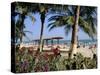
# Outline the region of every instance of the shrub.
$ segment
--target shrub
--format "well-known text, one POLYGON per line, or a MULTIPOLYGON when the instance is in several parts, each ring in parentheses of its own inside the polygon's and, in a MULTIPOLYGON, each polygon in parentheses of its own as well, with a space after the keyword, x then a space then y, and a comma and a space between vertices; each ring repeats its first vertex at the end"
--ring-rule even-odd
POLYGON ((35 54, 32 50, 32 48, 23 48, 20 50, 19 51, 17 47, 16 49, 16 72, 20 73, 25 72, 23 73, 28 72, 43 72, 52 71, 67 70, 71 70, 86 69, 90 69, 97 68, 97 57, 95 53, 93 56, 93 58, 91 58, 83 57, 83 55, 79 53, 75 54, 73 59, 67 59, 67 56, 66 58, 60 55, 60 53, 58 49, 57 48, 53 50, 55 52, 52 54, 50 54, 42 52, 41 53, 37 51, 35 54))
POLYGON ((91 58, 83 57, 83 55, 79 53, 77 53, 74 57, 73 59, 65 59, 64 62, 66 66, 67 71, 68 70, 69 70, 73 69, 71 70, 82 69, 92 69, 97 67, 97 62, 96 64, 97 59, 93 58, 91 58))

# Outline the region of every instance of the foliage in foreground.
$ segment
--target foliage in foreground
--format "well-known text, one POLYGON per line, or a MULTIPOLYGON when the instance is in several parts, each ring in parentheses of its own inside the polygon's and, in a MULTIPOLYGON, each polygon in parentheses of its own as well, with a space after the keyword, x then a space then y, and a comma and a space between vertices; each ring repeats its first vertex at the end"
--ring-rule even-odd
POLYGON ((16 71, 17 73, 21 73, 25 72, 23 73, 30 72, 41 72, 54 71, 67 70, 71 70, 86 69, 92 69, 97 68, 97 58, 95 54, 93 58, 91 58, 84 57, 79 53, 77 53, 74 57, 73 59, 67 59, 67 58, 62 56, 58 53, 59 54, 55 53, 57 54, 53 53, 55 54, 42 53, 44 52, 41 53, 37 52, 33 52, 31 48, 24 48, 24 46, 21 50, 17 49, 16 50, 16 71))

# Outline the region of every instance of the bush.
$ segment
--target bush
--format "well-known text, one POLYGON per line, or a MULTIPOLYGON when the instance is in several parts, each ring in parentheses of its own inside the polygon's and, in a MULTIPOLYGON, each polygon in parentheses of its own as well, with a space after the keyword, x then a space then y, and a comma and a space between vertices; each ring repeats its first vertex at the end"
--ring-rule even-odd
POLYGON ((93 59, 85 57, 83 57, 83 55, 79 53, 77 53, 74 57, 73 59, 68 59, 64 60, 65 66, 66 64, 66 68, 67 70, 71 70, 84 69, 92 69, 97 67, 97 62, 96 64, 97 59, 93 58, 93 59))
POLYGON ((55 51, 54 49, 54 54, 50 54, 42 52, 41 53, 39 52, 34 53, 33 51, 27 48, 24 48, 24 47, 20 50, 19 51, 17 47, 16 52, 16 72, 20 73, 18 72, 22 73, 25 72, 23 73, 30 72, 43 72, 52 71, 67 70, 71 70, 86 69, 90 69, 97 68, 97 57, 94 53, 93 58, 91 58, 83 57, 83 55, 79 53, 75 54, 73 59, 67 59, 64 57, 60 55, 59 50, 57 53, 57 48, 55 51))

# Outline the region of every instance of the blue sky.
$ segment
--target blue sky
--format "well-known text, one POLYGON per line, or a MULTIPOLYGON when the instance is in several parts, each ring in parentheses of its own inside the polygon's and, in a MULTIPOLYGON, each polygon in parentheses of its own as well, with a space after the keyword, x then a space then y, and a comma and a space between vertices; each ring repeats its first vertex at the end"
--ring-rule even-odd
MULTIPOLYGON (((29 17, 26 18, 24 23, 26 27, 25 30, 31 31, 32 33, 33 34, 27 33, 26 34, 30 40, 39 39, 40 35, 41 25, 40 16, 38 12, 37 14, 33 14, 34 18, 35 16, 36 21, 33 23, 29 17)), ((44 38, 53 37, 57 36, 65 38, 63 39, 66 40, 70 40, 71 38, 71 30, 69 34, 70 35, 66 35, 64 29, 64 27, 62 27, 56 28, 50 31, 49 32, 49 28, 47 28, 48 24, 48 17, 49 17, 51 16, 47 16, 45 20, 44 27, 44 31, 43 36, 44 38)), ((78 36, 80 40, 85 39, 90 39, 87 34, 86 34, 82 31, 81 30, 78 32, 78 36)), ((27 41, 28 39, 24 37, 24 40, 27 41)))

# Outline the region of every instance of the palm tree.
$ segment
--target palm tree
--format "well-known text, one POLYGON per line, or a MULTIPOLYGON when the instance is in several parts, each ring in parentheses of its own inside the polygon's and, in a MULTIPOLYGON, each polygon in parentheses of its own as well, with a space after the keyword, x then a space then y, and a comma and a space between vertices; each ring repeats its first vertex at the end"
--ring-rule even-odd
MULTIPOLYGON (((40 13, 41 24, 41 28, 40 39, 40 51, 42 51, 42 45, 43 47, 42 41, 43 37, 42 39, 43 35, 43 31, 45 18, 45 13, 46 11, 43 5, 40 6, 39 4, 35 4, 34 6, 34 4, 26 3, 16 3, 16 9, 20 14, 21 12, 20 17, 19 19, 21 19, 21 21, 19 20, 21 22, 17 22, 21 24, 16 24, 19 25, 19 29, 20 27, 19 31, 20 29, 22 33, 25 26, 24 24, 25 16, 30 14, 27 13, 31 13, 35 12, 33 13, 38 12, 40 13)), ((18 35, 20 36, 20 40, 22 43, 22 34, 18 35)), ((33 17, 32 19, 34 19, 33 17)), ((31 17, 32 17, 32 16, 31 15, 31 17)))
MULTIPOLYGON (((36 13, 36 12, 40 13, 41 26, 41 30, 40 33, 41 31, 40 36, 40 53, 43 49, 43 36, 44 24, 46 15, 50 14, 51 12, 51 14, 54 13, 55 13, 55 10, 57 14, 58 12, 61 13, 61 11, 62 7, 59 5, 45 4, 41 3, 41 4, 32 3, 18 2, 16 4, 16 10, 21 13, 25 12, 25 16, 26 15, 29 13, 36 13)), ((65 7, 64 9, 66 9, 65 7)))
POLYGON ((23 30, 21 33, 20 27, 18 28, 19 27, 15 27, 15 42, 17 43, 19 39, 21 44, 22 42, 23 35, 25 37, 29 40, 30 40, 28 36, 25 34, 28 33, 32 34, 32 32, 31 31, 23 30))
POLYGON ((22 13, 23 14, 19 14, 18 13, 19 17, 16 23, 15 24, 15 33, 16 43, 18 39, 20 39, 20 43, 22 43, 22 39, 24 35, 26 37, 29 38, 26 36, 26 32, 33 34, 32 33, 32 32, 25 30, 23 29, 26 28, 24 24, 24 20, 26 19, 26 14, 22 13))
MULTIPOLYGON (((20 42, 22 43, 23 31, 25 27, 24 23, 25 17, 25 15, 23 14, 19 14, 19 19, 16 25, 15 29, 18 29, 15 31, 20 33, 19 34, 20 42), (18 32, 18 30, 19 30, 19 31, 18 32)), ((16 33, 15 32, 15 34, 16 34, 16 33)))
POLYGON ((66 9, 67 13, 66 14, 62 14, 53 16, 49 18, 49 21, 51 21, 49 25, 47 26, 51 29, 48 30, 51 30, 56 27, 60 27, 63 26, 65 27, 65 31, 67 35, 70 31, 71 30, 72 30, 72 34, 71 43, 70 47, 69 58, 73 58, 73 55, 76 54, 77 50, 76 51, 77 47, 77 33, 78 29, 81 29, 93 39, 93 38, 96 33, 96 9, 95 7, 91 7, 77 6, 69 6, 67 10, 66 9))
POLYGON ((12 31, 10 32, 14 34, 10 35, 15 37, 16 38, 12 40, 14 41, 17 42, 18 40, 19 39, 20 39, 20 43, 22 43, 22 40, 23 36, 27 37, 29 39, 26 35, 26 31, 27 32, 32 34, 32 32, 25 30, 23 29, 26 28, 24 24, 24 22, 26 18, 26 16, 29 16, 32 20, 33 22, 34 19, 32 15, 30 14, 28 14, 26 7, 24 8, 20 7, 20 5, 19 4, 15 2, 16 3, 12 3, 11 17, 11 21, 12 29, 11 27, 12 31), (19 16, 17 22, 14 21, 16 21, 15 18, 17 16, 19 16), (15 28, 15 29, 14 30, 14 28, 15 28), (15 41, 15 40, 16 40, 17 41, 15 41))
POLYGON ((74 24, 72 28, 72 33, 71 46, 69 57, 71 57, 72 58, 74 53, 75 54, 76 54, 77 46, 77 33, 79 21, 80 8, 80 6, 77 6, 76 9, 75 16, 75 20, 74 24))
POLYGON ((12 44, 15 43, 15 16, 16 16, 20 13, 15 12, 15 3, 12 3, 11 7, 12 5, 11 10, 11 42, 12 44))

